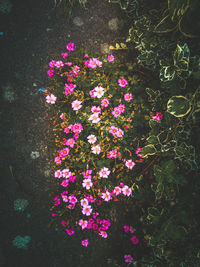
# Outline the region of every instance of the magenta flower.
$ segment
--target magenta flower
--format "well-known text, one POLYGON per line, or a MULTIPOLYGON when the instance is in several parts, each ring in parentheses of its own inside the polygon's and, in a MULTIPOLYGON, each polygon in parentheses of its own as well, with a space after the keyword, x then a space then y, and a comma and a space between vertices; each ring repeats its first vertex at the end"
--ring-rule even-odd
POLYGON ((74 51, 74 43, 68 43, 66 47, 67 50, 70 51, 74 51))
POLYGON ((159 124, 160 122, 160 121, 163 116, 161 113, 162 112, 156 112, 156 116, 154 116, 153 115, 152 120, 156 120, 159 124))
POLYGON ((109 62, 113 62, 114 60, 114 56, 112 55, 108 55, 107 59, 109 62))
POLYGON ((100 234, 103 238, 107 238, 107 232, 103 231, 100 231, 99 236, 100 234))
POLYGON ((126 232, 126 234, 129 230, 129 226, 125 225, 122 227, 124 228, 124 232, 126 232))
POLYGON ((61 54, 64 60, 68 55, 68 53, 66 51, 65 53, 61 53, 61 54))
POLYGON ((120 87, 126 87, 126 86, 128 83, 128 81, 124 78, 120 79, 118 79, 118 83, 120 87))
POLYGON ((132 100, 133 98, 132 94, 130 93, 126 93, 128 94, 124 94, 124 100, 128 102, 132 100))
POLYGON ((135 162, 132 161, 132 159, 128 160, 125 162, 125 164, 127 168, 132 170, 135 165, 135 162))
POLYGON ((139 243, 139 239, 135 236, 132 236, 130 240, 131 240, 131 242, 135 245, 139 243))
POLYGON ((63 180, 61 184, 61 186, 66 187, 67 187, 69 183, 68 180, 63 180))
POLYGON ((80 133, 83 129, 82 125, 79 123, 75 123, 72 128, 72 131, 75 133, 80 133))
POLYGON ((50 78, 51 77, 54 75, 54 70, 53 69, 49 69, 47 72, 47 74, 50 78))
POLYGON ((131 263, 133 260, 132 256, 129 254, 128 255, 124 255, 125 262, 127 263, 131 263))
POLYGON ((108 107, 109 103, 109 100, 107 98, 103 98, 101 101, 101 106, 104 107, 108 107))
POLYGON ((69 234, 67 235, 72 235, 76 232, 74 230, 66 229, 66 232, 69 234))
POLYGON ((121 115, 121 110, 117 107, 116 106, 112 112, 112 114, 115 118, 121 115))
POLYGON ((55 64, 55 60, 51 60, 49 63, 49 66, 52 68, 54 68, 55 64))
POLYGON ((81 241, 81 244, 86 247, 87 247, 89 243, 88 239, 85 239, 81 241))

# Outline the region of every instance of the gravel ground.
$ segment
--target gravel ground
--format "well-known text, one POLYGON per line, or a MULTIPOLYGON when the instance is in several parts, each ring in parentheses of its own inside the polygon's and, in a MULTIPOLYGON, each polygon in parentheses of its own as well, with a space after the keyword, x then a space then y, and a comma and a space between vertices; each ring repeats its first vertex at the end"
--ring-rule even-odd
POLYGON ((55 227, 49 227, 50 220, 49 209, 51 196, 55 189, 55 185, 51 169, 51 163, 47 160, 48 154, 46 148, 52 137, 44 106, 44 95, 37 90, 49 85, 46 73, 49 61, 55 56, 64 51, 67 42, 73 42, 77 45, 92 51, 98 55, 107 49, 108 44, 112 44, 119 40, 123 40, 123 32, 116 28, 116 18, 120 19, 120 11, 118 5, 110 5, 104 0, 94 0, 88 1, 87 9, 82 9, 78 6, 73 9, 73 20, 68 21, 64 13, 62 5, 58 5, 55 9, 53 0, 45 1, 23 1, 13 1, 13 7, 10 14, 3 14, 0 20, 4 34, 1 38, 1 64, 0 68, 1 78, 0 84, 1 96, 0 102, 1 130, 1 195, 1 216, 2 220, 0 250, 0 266, 13 267, 46 266, 51 267, 78 266, 106 266, 105 261, 109 254, 102 243, 90 248, 85 252, 85 248, 77 247, 76 240, 68 239, 61 233, 55 231, 55 227), (18 235, 31 237, 28 249, 16 248, 12 243, 13 239, 18 235), (27 199, 29 204, 24 211, 15 211, 13 202, 17 199, 27 199), (96 249, 98 245, 98 253, 96 249))

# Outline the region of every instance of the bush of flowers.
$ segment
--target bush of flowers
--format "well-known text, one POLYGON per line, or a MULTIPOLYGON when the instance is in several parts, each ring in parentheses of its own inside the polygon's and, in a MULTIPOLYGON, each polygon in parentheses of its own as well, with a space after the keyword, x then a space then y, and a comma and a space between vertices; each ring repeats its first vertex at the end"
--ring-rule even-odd
MULTIPOLYGON (((141 168, 142 158, 139 154, 139 141, 142 137, 140 130, 135 125, 134 121, 139 120, 141 125, 145 125, 145 121, 149 118, 147 114, 148 109, 142 105, 140 101, 136 101, 135 90, 133 90, 133 82, 130 77, 130 73, 133 73, 133 65, 128 63, 123 65, 111 54, 98 58, 92 56, 82 50, 76 51, 74 43, 68 43, 66 49, 58 60, 50 60, 47 74, 51 79, 53 85, 49 87, 46 97, 46 104, 51 114, 55 143, 53 154, 54 168, 54 176, 58 185, 58 190, 53 199, 52 215, 68 236, 78 233, 81 239, 80 243, 85 247, 89 246, 91 233, 101 238, 107 238, 111 227, 117 220, 117 212, 113 212, 117 203, 126 203, 130 200, 134 190, 133 179, 141 168)), ((160 114, 154 114, 157 121, 160 114)), ((132 242, 138 242, 133 238, 132 242)))

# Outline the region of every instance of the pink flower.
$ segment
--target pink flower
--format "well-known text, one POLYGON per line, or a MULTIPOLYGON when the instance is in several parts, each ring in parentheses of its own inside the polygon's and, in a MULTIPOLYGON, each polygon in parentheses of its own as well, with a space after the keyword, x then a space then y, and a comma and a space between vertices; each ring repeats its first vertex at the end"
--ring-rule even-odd
POLYGON ((120 79, 118 79, 118 83, 120 87, 126 87, 126 86, 128 83, 126 79, 124 78, 120 79))
POLYGON ((87 228, 88 222, 87 220, 80 219, 79 222, 79 226, 81 226, 82 230, 86 228, 87 228))
POLYGON ((82 102, 83 101, 75 100, 70 104, 72 105, 72 109, 75 111, 79 110, 82 106, 81 104, 82 102))
POLYGON ((55 157, 54 160, 55 163, 59 165, 63 163, 62 162, 60 158, 61 157, 55 157))
POLYGON ((90 205, 86 206, 84 206, 82 210, 82 213, 87 216, 91 216, 89 215, 92 213, 92 209, 90 205))
POLYGON ((107 232, 103 231, 100 231, 99 236, 100 234, 103 238, 107 238, 107 232))
POLYGON ((114 60, 114 56, 112 55, 108 55, 107 59, 109 62, 113 62, 114 60))
POLYGON ((133 260, 132 256, 129 254, 128 255, 124 255, 125 262, 127 263, 131 263, 133 260))
POLYGON ((90 189, 90 186, 91 188, 93 184, 91 180, 92 179, 84 179, 82 185, 84 187, 88 190, 90 189))
POLYGON ((68 199, 70 203, 75 204, 79 201, 77 199, 73 194, 69 196, 68 199))
POLYGON ((82 173, 83 177, 87 179, 91 179, 92 178, 91 173, 92 175, 92 170, 87 170, 87 171, 82 173))
POLYGON ((125 105, 124 104, 120 104, 118 107, 122 114, 123 113, 125 112, 125 105))
POLYGON ((88 206, 89 203, 87 199, 86 198, 82 198, 84 199, 81 199, 81 206, 84 206, 82 207, 87 206, 88 206))
POLYGON ((105 193, 101 193, 102 200, 103 199, 105 200, 103 201, 107 201, 106 202, 110 200, 111 199, 111 195, 107 190, 105 193))
POLYGON ((93 146, 92 149, 91 147, 92 153, 96 154, 100 154, 101 150, 101 147, 99 145, 95 145, 97 146, 93 146))
POLYGON ((161 113, 162 112, 156 112, 156 116, 154 116, 153 115, 152 120, 156 120, 159 124, 160 122, 160 121, 163 116, 161 113))
POLYGON ((109 103, 109 100, 107 98, 103 98, 101 101, 101 106, 104 107, 108 107, 109 103))
POLYGON ((66 118, 64 113, 63 112, 60 116, 61 119, 65 119, 66 118))
POLYGON ((80 67, 76 65, 72 68, 72 70, 73 74, 77 75, 80 71, 80 67))
POLYGON ((97 140, 96 136, 94 135, 89 135, 87 138, 89 143, 92 144, 94 144, 97 140))
POLYGON ((135 162, 132 161, 132 159, 128 160, 125 162, 125 164, 127 168, 132 170, 135 165, 135 162))
POLYGON ((131 240, 131 242, 135 245, 139 243, 139 239, 135 236, 132 236, 130 240, 131 240))
POLYGON ((113 114, 115 118, 121 115, 121 110, 117 107, 116 106, 112 112, 112 114, 113 114))
POLYGON ((87 247, 89 243, 88 239, 85 239, 81 241, 81 244, 86 247, 87 247))
POLYGON ((130 188, 126 185, 122 188, 122 193, 127 196, 130 196, 132 192, 132 189, 130 188))
POLYGON ((116 186, 113 191, 113 193, 117 196, 120 194, 122 190, 121 189, 119 186, 116 186))
POLYGON ((56 178, 60 178, 64 175, 63 174, 61 170, 56 170, 54 174, 54 177, 56 178))
POLYGON ((124 232, 128 233, 129 229, 129 226, 125 225, 124 225, 123 229, 124 227, 124 232))
POLYGON ((101 113, 101 108, 98 106, 92 106, 91 108, 91 112, 94 113, 99 113, 97 114, 101 113))
POLYGON ((72 148, 73 148, 75 144, 75 140, 72 138, 71 138, 66 141, 66 145, 71 147, 72 148))
POLYGON ((61 195, 61 196, 63 200, 63 202, 68 202, 68 196, 66 195, 61 195))
POLYGON ((46 98, 46 102, 51 104, 55 104, 55 103, 57 99, 57 97, 55 95, 51 94, 52 95, 47 95, 46 98))
POLYGON ((99 171, 99 176, 102 178, 108 178, 109 175, 111 171, 108 169, 110 168, 104 167, 99 171))
POLYGON ((117 150, 112 150, 114 151, 109 151, 107 155, 107 158, 117 158, 117 150))
POLYGON ((132 94, 130 93, 126 93, 128 94, 124 94, 124 100, 128 102, 132 100, 133 98, 132 94))
POLYGON ((74 43, 68 43, 66 47, 67 50, 70 51, 74 51, 74 43))
POLYGON ((82 125, 79 123, 75 123, 72 127, 72 131, 75 133, 80 133, 83 129, 82 125))
POLYGON ((47 74, 50 78, 51 77, 54 75, 54 70, 53 69, 49 69, 47 72, 47 74))
POLYGON ((88 69, 89 68, 95 69, 97 66, 96 61, 92 59, 91 58, 88 62, 87 67, 88 65, 88 69))
POLYGON ((89 93, 92 98, 93 98, 97 97, 93 94, 97 91, 94 89, 89 92, 89 93))
POLYGON ((59 68, 64 66, 64 63, 61 61, 56 61, 54 65, 55 65, 56 68, 59 68))
POLYGON ((133 233, 137 230, 131 226, 130 227, 130 233, 133 233))
POLYGON ((124 131, 122 129, 118 128, 118 133, 117 131, 116 136, 120 138, 123 137, 124 133, 124 131))
POLYGON ((66 229, 66 232, 69 234, 67 235, 72 235, 76 232, 74 230, 66 229))
POLYGON ((61 184, 61 186, 66 187, 67 187, 69 183, 68 180, 63 180, 61 184))
POLYGON ((64 64, 68 66, 72 66, 72 62, 68 62, 64 63, 64 64))
POLYGON ((61 53, 61 54, 64 60, 68 55, 68 53, 66 51, 65 53, 61 53))
POLYGON ((104 94, 104 88, 100 86, 98 86, 93 89, 95 90, 93 94, 95 96, 93 97, 101 98, 104 94))
POLYGON ((63 177, 68 178, 73 174, 68 170, 70 169, 63 169, 62 171, 63 177))
POLYGON ((49 63, 49 66, 52 68, 54 68, 55 64, 55 60, 51 60, 49 63))
POLYGON ((66 227, 67 226, 67 222, 64 220, 62 220, 61 223, 62 226, 66 227))

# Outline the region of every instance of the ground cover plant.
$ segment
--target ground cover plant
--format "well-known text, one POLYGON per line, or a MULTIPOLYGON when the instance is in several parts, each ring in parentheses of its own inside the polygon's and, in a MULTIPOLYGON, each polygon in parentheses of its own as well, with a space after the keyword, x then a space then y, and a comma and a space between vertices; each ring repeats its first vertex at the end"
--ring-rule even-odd
MULTIPOLYGON (((134 179, 141 170, 143 159, 138 153, 140 149, 139 145, 141 137, 145 134, 145 128, 146 120, 150 120, 148 107, 144 106, 140 95, 143 94, 141 87, 142 79, 137 74, 133 78, 134 68, 130 63, 122 64, 111 54, 100 58, 96 58, 75 47, 74 43, 68 43, 64 52, 60 54, 61 59, 50 61, 47 74, 52 80, 53 85, 49 87, 46 97, 46 104, 52 121, 56 147, 53 144, 53 152, 55 169, 54 176, 58 184, 58 193, 53 200, 52 215, 64 231, 70 236, 78 233, 82 245, 87 247, 92 241, 90 237, 92 232, 97 237, 107 238, 111 226, 118 220, 115 207, 120 203, 127 203, 135 189, 134 179), (135 83, 135 91, 131 88, 135 83)), ((156 113, 150 115, 158 124, 163 115, 156 113)), ((137 237, 132 236, 133 242, 137 243, 137 237)))

